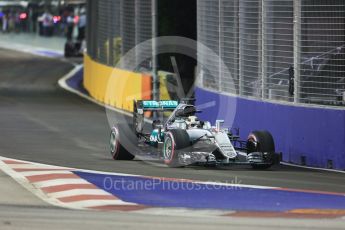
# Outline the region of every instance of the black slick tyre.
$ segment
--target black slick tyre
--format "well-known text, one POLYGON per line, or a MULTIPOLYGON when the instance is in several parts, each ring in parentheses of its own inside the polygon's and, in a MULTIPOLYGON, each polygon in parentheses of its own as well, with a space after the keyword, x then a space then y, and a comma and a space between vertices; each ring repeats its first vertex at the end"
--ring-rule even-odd
POLYGON ((130 160, 134 159, 135 156, 130 153, 126 148, 124 148, 120 141, 120 135, 121 135, 118 128, 117 127, 113 127, 110 134, 110 151, 111 155, 114 160, 130 160))
POLYGON ((185 166, 180 162, 179 158, 179 154, 187 149, 191 145, 190 143, 189 136, 186 130, 180 129, 175 129, 171 130, 165 134, 163 150, 164 163, 170 167, 180 167, 185 166))
POLYGON ((266 131, 254 131, 249 134, 247 141, 247 153, 249 154, 255 152, 265 153, 265 158, 266 164, 252 164, 252 168, 257 169, 267 169, 271 167, 273 165, 274 161, 275 151, 275 147, 274 140, 270 132, 266 131))

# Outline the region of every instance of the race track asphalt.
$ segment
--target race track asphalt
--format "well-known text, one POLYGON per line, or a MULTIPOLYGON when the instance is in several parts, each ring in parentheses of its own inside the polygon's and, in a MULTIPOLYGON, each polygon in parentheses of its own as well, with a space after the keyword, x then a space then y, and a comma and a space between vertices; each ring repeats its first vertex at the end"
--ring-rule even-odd
POLYGON ((311 170, 285 166, 278 166, 266 171, 258 171, 245 167, 219 168, 189 167, 178 169, 168 168, 161 164, 157 166, 140 160, 128 161, 112 161, 108 149, 109 127, 105 109, 88 101, 59 88, 57 84, 58 79, 71 70, 73 65, 59 60, 34 56, 28 54, 0 49, 0 155, 7 157, 55 165, 102 171, 152 176, 192 179, 207 181, 237 182, 243 184, 274 186, 289 188, 339 192, 345 192, 344 174, 317 170, 311 170))

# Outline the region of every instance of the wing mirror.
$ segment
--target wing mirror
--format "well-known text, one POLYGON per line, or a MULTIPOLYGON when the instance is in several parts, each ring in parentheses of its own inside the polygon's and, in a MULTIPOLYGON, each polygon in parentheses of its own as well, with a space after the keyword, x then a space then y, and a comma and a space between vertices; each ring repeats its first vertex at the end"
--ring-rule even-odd
POLYGON ((222 123, 223 125, 225 121, 223 120, 216 120, 216 130, 217 132, 221 131, 222 123))

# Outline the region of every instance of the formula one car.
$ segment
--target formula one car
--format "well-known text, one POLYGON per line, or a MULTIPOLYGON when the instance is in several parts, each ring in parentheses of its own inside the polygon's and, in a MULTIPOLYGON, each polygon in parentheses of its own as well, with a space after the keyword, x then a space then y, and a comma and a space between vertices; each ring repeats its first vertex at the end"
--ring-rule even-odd
POLYGON ((179 101, 134 101, 133 124, 133 130, 129 130, 120 126, 114 126, 111 131, 110 140, 110 150, 114 160, 131 160, 138 151, 145 153, 155 154, 163 160, 165 164, 171 167, 178 167, 190 165, 214 165, 233 165, 237 164, 246 165, 251 165, 253 168, 266 169, 279 162, 279 155, 275 153, 275 147, 272 135, 267 131, 255 131, 251 132, 246 140, 240 140, 239 134, 235 135, 227 128, 222 128, 223 120, 217 120, 213 127, 209 121, 201 121, 196 115, 201 112, 188 100, 179 101), (172 112, 164 121, 158 120, 153 120, 151 129, 145 133, 144 129, 145 123, 144 114, 148 111, 161 113, 172 112))

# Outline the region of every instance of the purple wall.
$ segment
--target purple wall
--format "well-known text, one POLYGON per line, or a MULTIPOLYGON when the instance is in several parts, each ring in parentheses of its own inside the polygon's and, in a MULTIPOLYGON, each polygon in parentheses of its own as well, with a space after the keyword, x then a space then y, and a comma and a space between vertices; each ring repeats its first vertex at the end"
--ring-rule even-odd
POLYGON ((277 104, 266 102, 233 97, 222 95, 199 88, 196 88, 195 92, 197 100, 197 105, 202 105, 209 102, 216 101, 216 106, 204 109, 200 116, 203 120, 209 120, 213 122, 217 119, 225 119, 230 124, 230 120, 227 112, 223 109, 219 110, 217 105, 223 105, 231 101, 237 100, 236 112, 234 118, 233 127, 239 127, 241 131, 241 137, 245 139, 251 130, 267 130, 271 132, 274 137, 277 152, 283 152, 283 161, 301 164, 301 156, 306 156, 306 165, 310 166, 326 168, 328 160, 332 160, 334 169, 345 170, 345 110, 340 110, 320 108, 313 108, 287 105, 277 104))

